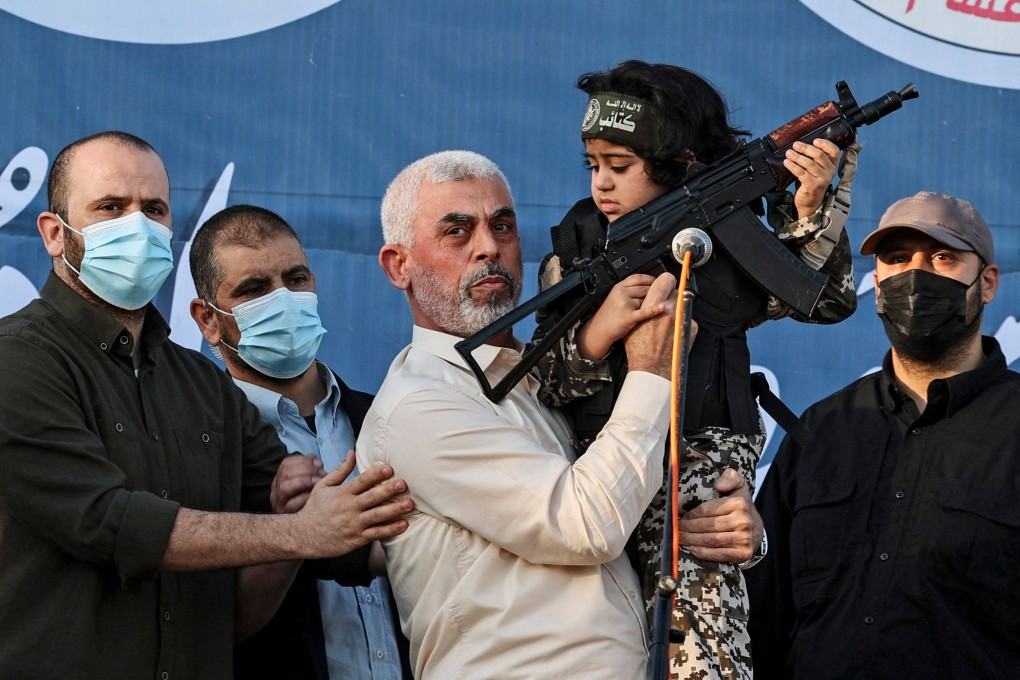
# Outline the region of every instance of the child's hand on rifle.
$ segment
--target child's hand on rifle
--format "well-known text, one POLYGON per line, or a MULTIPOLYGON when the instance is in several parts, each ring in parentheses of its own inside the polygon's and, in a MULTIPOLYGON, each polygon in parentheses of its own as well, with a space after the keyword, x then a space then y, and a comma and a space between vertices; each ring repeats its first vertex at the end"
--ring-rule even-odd
POLYGON ((664 312, 666 308, 664 303, 660 302, 645 307, 641 306, 657 277, 647 274, 633 274, 618 282, 611 290, 594 316, 579 329, 577 337, 578 349, 582 357, 592 360, 600 360, 606 356, 615 342, 625 337, 640 322, 654 317, 664 312))
POLYGON ((835 175, 840 152, 839 148, 827 139, 814 139, 813 146, 800 142, 794 142, 791 149, 786 152, 786 157, 783 162, 786 169, 793 174, 797 181, 798 187, 794 197, 794 203, 798 213, 798 219, 812 215, 819 207, 835 175))

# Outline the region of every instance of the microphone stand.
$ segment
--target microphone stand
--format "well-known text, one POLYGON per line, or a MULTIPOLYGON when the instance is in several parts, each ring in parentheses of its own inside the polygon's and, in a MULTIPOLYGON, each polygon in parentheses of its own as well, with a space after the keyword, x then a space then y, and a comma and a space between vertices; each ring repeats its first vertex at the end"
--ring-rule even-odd
POLYGON ((679 510, 678 488, 688 369, 688 354, 691 344, 692 310, 697 291, 691 269, 707 262, 712 252, 712 244, 707 234, 700 229, 688 228, 677 234, 672 243, 673 256, 682 264, 679 285, 680 294, 675 326, 672 371, 670 446, 670 462, 667 475, 667 495, 663 532, 660 547, 660 576, 657 582, 649 657, 646 676, 647 680, 669 680, 669 644, 682 642, 683 632, 672 628, 671 623, 678 584, 678 555, 674 552, 679 546, 678 530, 679 510))

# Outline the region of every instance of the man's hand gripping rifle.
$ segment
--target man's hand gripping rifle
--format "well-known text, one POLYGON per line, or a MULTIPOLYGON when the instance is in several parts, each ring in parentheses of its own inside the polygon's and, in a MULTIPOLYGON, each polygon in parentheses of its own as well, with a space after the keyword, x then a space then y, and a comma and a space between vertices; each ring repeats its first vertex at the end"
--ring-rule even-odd
POLYGON ((455 346, 477 377, 487 398, 498 403, 585 312, 603 300, 614 285, 624 277, 658 268, 660 260, 673 254, 675 237, 686 228, 702 229, 757 284, 806 318, 813 312, 828 277, 804 264, 760 221, 751 208, 767 193, 784 189, 795 180, 782 163, 786 151, 796 140, 809 144, 821 137, 844 149, 855 141, 857 128, 873 123, 901 107, 903 102, 919 96, 912 83, 862 106, 858 104, 845 81, 835 84, 839 100, 826 102, 763 137, 740 145, 734 152, 710 166, 693 166, 684 184, 611 223, 604 250, 590 261, 575 264, 561 281, 455 346), (491 386, 471 352, 542 308, 558 310, 558 320, 527 348, 522 359, 498 384, 491 386))

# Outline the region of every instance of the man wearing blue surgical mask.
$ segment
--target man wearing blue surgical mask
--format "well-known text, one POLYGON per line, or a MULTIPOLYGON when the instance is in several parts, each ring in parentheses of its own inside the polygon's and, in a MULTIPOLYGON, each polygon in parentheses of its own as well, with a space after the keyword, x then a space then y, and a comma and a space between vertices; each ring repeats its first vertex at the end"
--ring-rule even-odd
MULTIPOLYGON (((191 304, 191 313, 214 353, 223 359, 231 376, 292 453, 290 474, 320 476, 323 467, 332 468, 354 444, 372 396, 352 389, 315 357, 324 331, 318 315, 315 279, 302 246, 292 228, 279 215, 258 206, 240 205, 226 208, 206 221, 194 238, 189 258, 198 296, 191 304)), ((398 680, 410 676, 407 664, 401 662, 401 651, 406 657, 406 643, 396 627, 392 598, 385 578, 372 579, 367 569, 361 574, 349 574, 343 583, 319 578, 314 568, 306 567, 299 573, 275 617, 262 630, 235 648, 235 675, 237 679, 264 677, 310 680, 398 680)), ((381 549, 374 543, 380 571, 383 567, 381 549)))
POLYGON ((37 225, 54 267, 38 299, 0 321, 0 363, 5 374, 0 396, 0 678, 85 680, 142 678, 220 680, 231 675, 233 640, 258 628, 273 614, 303 558, 333 558, 404 530, 410 504, 386 502, 407 488, 402 481, 387 481, 393 471, 378 467, 343 483, 353 466, 353 455, 317 483, 311 476, 293 477, 275 432, 213 362, 168 340, 168 326, 150 301, 172 268, 170 190, 164 165, 149 143, 124 132, 106 132, 79 140, 57 154, 48 182, 49 209, 38 216, 37 225))

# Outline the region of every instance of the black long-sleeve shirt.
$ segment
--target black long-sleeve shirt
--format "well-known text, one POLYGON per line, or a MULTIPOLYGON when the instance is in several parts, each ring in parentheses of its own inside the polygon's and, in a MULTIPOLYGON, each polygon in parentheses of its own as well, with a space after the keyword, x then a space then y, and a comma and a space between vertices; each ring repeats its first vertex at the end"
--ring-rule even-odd
POLYGON ((169 342, 167 325, 154 307, 148 306, 142 333, 142 361, 136 376, 131 355, 134 339, 122 325, 51 275, 40 297, 21 311, 0 320, 0 658, 0 678, 215 680, 230 678, 234 630, 235 569, 161 574, 160 565, 180 506, 209 511, 269 511, 269 486, 286 449, 225 372, 199 354, 169 342))
POLYGON ((757 501, 771 542, 767 559, 746 574, 751 599, 751 633, 756 678, 1013 678, 1020 668, 1020 414, 1020 375, 1009 370, 994 338, 983 339, 986 358, 976 370, 930 384, 924 413, 894 385, 888 355, 883 370, 862 378, 807 410, 803 422, 815 439, 807 448, 787 437, 769 471, 757 501))

